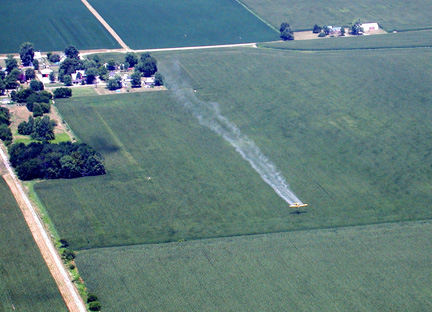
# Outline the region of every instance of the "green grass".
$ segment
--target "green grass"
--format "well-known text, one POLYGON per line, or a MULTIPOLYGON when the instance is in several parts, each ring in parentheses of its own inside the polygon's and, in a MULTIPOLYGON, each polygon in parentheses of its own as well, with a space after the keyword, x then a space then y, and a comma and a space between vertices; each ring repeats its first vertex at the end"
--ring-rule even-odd
POLYGON ((2 16, 2 26, 0 29, 0 36, 2 40, 0 47, 0 53, 19 53, 19 48, 22 42, 32 42, 37 50, 46 51, 62 51, 69 43, 80 49, 97 49, 104 48, 111 49, 120 47, 116 41, 88 10, 80 0, 64 0, 60 1, 52 0, 23 0, 19 1, 7 0, 2 0, 0 4, 0 11, 9 13, 2 16))
POLYGON ((169 92, 92 97, 58 101, 59 110, 78 136, 104 154, 108 171, 107 176, 64 181, 51 181, 37 184, 35 188, 62 235, 70 241, 75 249, 115 245, 160 242, 176 240, 375 223, 425 219, 431 218, 431 141, 429 137, 431 106, 430 88, 432 73, 429 49, 366 50, 361 53, 356 51, 308 53, 245 48, 228 50, 157 54, 162 73, 168 77, 171 72, 169 63, 176 59, 186 71, 176 78, 190 81, 200 100, 220 102, 222 114, 227 117, 249 136, 276 165, 299 197, 310 205, 306 214, 290 214, 287 204, 278 197, 234 150, 219 137, 202 126, 169 97, 169 92))
POLYGON ((431 3, 427 0, 409 2, 402 0, 395 0, 391 1, 381 0, 376 1, 370 0, 359 2, 352 2, 340 0, 320 1, 297 1, 288 3, 284 0, 242 0, 247 6, 261 17, 269 22, 273 25, 278 28, 282 22, 288 22, 296 30, 300 30, 313 29, 313 24, 324 25, 346 26, 355 19, 360 18, 366 22, 378 22, 382 28, 388 31, 397 30, 414 30, 419 29, 432 28, 429 9, 431 3))
MULTIPOLYGON (((90 96, 96 96, 98 95, 95 90, 95 87, 91 86, 89 87, 78 87, 72 88, 72 95, 73 97, 90 96)), ((124 58, 123 56, 123 60, 124 62, 124 58)), ((100 88, 102 88, 101 86, 100 88)))
POLYGON ((338 311, 428 311, 432 309, 432 280, 430 260, 432 256, 432 224, 427 222, 390 224, 329 230, 307 231, 155 245, 97 249, 80 252, 77 257, 77 263, 89 289, 97 293, 104 311, 110 312, 127 310, 132 311, 338 311))
POLYGON ((3 178, 0 178, 0 289, 0 311, 68 311, 66 306, 29 230, 22 214, 15 200, 3 178))
POLYGON ((277 49, 290 50, 322 51, 325 50, 347 50, 370 49, 404 48, 428 47, 432 47, 432 30, 421 31, 405 32, 401 33, 369 36, 347 37, 341 38, 342 37, 329 38, 317 40, 303 40, 287 42, 265 43, 259 45, 260 47, 277 49))
POLYGON ((125 42, 129 46, 134 49, 164 48, 194 46, 257 42, 274 40, 278 38, 278 33, 250 13, 234 0, 188 0, 184 1, 168 0, 150 0, 146 1, 134 0, 125 1, 120 4, 114 0, 91 0, 90 4, 96 9, 125 42))
MULTIPOLYGON (((67 133, 59 133, 61 134, 56 134, 56 135, 55 139, 50 141, 50 143, 52 143, 56 144, 62 142, 67 142, 72 141, 67 133)), ((38 142, 40 143, 41 141, 31 139, 29 135, 28 137, 23 138, 19 138, 13 141, 13 143, 22 143, 26 144, 26 145, 34 142, 38 142)))

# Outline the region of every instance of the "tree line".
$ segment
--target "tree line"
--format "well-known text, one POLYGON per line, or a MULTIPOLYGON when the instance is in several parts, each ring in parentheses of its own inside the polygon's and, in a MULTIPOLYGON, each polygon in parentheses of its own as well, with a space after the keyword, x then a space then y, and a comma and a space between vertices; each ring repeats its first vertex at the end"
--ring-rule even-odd
POLYGON ((13 144, 9 146, 9 152, 11 165, 15 168, 18 176, 21 180, 45 179, 52 179, 65 178, 67 179, 88 176, 102 175, 106 173, 103 157, 89 146, 84 143, 79 143, 63 142, 58 144, 44 143, 30 143, 28 146, 23 143, 13 144))
POLYGON ((8 109, 3 107, 0 107, 0 140, 1 140, 7 145, 11 144, 12 140, 12 133, 9 127, 10 123, 10 115, 8 109))

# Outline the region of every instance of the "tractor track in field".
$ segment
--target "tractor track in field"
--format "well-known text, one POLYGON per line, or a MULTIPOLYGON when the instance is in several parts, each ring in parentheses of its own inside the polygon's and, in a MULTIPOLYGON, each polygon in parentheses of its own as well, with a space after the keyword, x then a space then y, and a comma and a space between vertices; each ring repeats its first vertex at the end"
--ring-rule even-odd
POLYGON ((56 250, 48 234, 29 199, 10 165, 4 150, 4 146, 1 142, 0 147, 0 154, 1 158, 0 165, 0 175, 2 175, 12 192, 23 214, 25 220, 40 251, 42 256, 56 283, 69 311, 74 312, 86 312, 87 310, 84 303, 77 290, 71 281, 71 279, 64 266, 59 255, 56 250))

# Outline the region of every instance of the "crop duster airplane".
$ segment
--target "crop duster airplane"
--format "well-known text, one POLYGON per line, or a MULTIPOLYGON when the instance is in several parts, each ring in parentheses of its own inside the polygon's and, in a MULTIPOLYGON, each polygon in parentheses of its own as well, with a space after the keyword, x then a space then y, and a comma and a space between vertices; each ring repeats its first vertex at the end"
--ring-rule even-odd
POLYGON ((308 204, 298 203, 300 202, 296 202, 294 203, 289 205, 290 208, 299 208, 308 206, 308 204))

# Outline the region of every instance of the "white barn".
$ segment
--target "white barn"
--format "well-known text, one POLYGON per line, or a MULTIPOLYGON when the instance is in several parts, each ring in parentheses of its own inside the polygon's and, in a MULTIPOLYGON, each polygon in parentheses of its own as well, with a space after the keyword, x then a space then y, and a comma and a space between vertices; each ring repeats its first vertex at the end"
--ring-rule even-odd
POLYGON ((361 23, 361 28, 363 28, 363 31, 366 32, 370 32, 379 30, 379 26, 378 23, 363 23, 362 25, 361 23))

